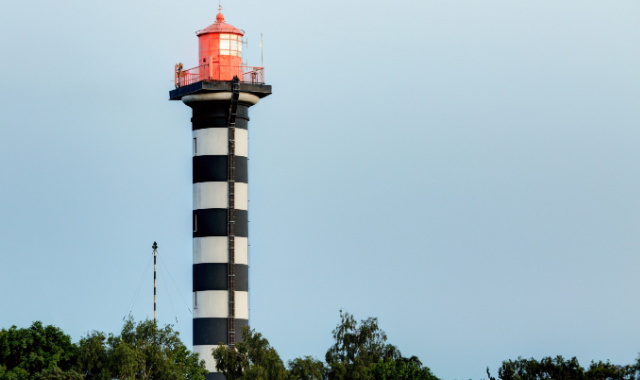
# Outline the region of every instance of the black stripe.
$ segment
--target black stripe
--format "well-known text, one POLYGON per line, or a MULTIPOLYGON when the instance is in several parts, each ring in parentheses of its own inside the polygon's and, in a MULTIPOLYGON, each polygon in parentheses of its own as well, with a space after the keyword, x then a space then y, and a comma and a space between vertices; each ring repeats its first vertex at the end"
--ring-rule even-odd
MULTIPOLYGON (((228 318, 193 318, 193 345, 211 345, 228 344, 228 318)), ((243 326, 248 326, 248 320, 242 319, 235 319, 236 331, 236 342, 241 341, 241 331, 243 326)))
MULTIPOLYGON (((207 209, 193 210, 193 237, 224 236, 228 236, 228 209, 223 209, 218 208, 214 209, 207 209)), ((235 209, 235 224, 234 235, 241 237, 248 237, 248 211, 235 209)))
MULTIPOLYGON (((228 290, 228 263, 202 263, 193 265, 193 291, 222 290, 228 290)), ((248 291, 248 266, 244 264, 235 264, 235 291, 248 291)))
POLYGON ((235 224, 234 235, 241 237, 248 237, 248 210, 241 210, 235 209, 235 224))
MULTIPOLYGON (((225 376, 222 373, 218 372, 210 372, 212 373, 205 374, 205 380, 226 380, 225 376)), ((200 358, 201 360, 204 358, 200 358)))
MULTIPOLYGON (((227 181, 228 177, 228 155, 207 155, 203 156, 193 156, 193 182, 195 183, 204 182, 227 181)), ((248 183, 248 161, 247 157, 239 156, 235 156, 235 181, 237 182, 248 183)))
MULTIPOLYGON (((192 123, 192 129, 194 130, 210 128, 227 128, 229 107, 230 101, 224 101, 220 102, 207 102, 205 106, 194 106, 193 111, 193 115, 191 119, 192 123)), ((238 106, 236 118, 236 128, 248 129, 249 115, 249 110, 247 106, 239 104, 238 106)))
MULTIPOLYGON (((218 372, 210 372, 212 373, 205 374, 205 380, 226 380, 225 376, 222 373, 218 372)), ((200 358, 200 360, 203 360, 203 358, 200 358)))

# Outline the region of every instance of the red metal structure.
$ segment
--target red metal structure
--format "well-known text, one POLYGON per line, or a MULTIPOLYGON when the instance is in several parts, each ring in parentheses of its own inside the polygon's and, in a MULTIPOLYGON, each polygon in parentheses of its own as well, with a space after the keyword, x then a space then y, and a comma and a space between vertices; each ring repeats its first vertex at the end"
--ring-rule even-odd
POLYGON ((199 39, 199 66, 184 71, 181 63, 175 66, 175 84, 176 88, 203 81, 231 81, 236 75, 242 83, 264 84, 264 67, 242 66, 242 38, 245 32, 225 22, 224 16, 221 11, 217 14, 215 23, 202 30, 196 32, 199 39))

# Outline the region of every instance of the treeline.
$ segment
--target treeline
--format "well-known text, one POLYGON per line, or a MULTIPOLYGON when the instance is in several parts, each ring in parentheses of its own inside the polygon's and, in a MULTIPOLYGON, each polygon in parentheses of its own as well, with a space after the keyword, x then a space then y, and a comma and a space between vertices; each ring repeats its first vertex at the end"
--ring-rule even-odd
POLYGON ((307 356, 288 361, 286 368, 278 353, 261 334, 248 329, 242 330, 242 340, 232 349, 227 346, 219 346, 213 353, 219 371, 223 372, 227 380, 244 379, 295 380, 347 380, 356 379, 387 380, 439 380, 416 356, 404 357, 396 346, 387 343, 387 336, 379 327, 377 318, 369 318, 358 323, 351 314, 340 312, 341 321, 333 332, 334 344, 328 350, 325 356, 325 362, 307 356))
POLYGON ((130 319, 125 322, 120 335, 108 335, 95 331, 80 339, 79 343, 72 343, 70 337, 54 326, 43 326, 41 322, 34 322, 30 328, 18 328, 14 326, 0 331, 0 380, 74 380, 93 379, 97 380, 118 379, 183 379, 204 380, 204 375, 208 372, 196 354, 190 352, 180 339, 178 333, 172 330, 171 326, 157 328, 155 323, 149 320, 137 323, 130 319))
MULTIPOLYGON (((135 322, 129 318, 118 335, 93 331, 75 343, 58 328, 37 322, 28 328, 0 329, 0 380, 104 380, 111 379, 204 380, 207 373, 202 358, 188 350, 170 325, 160 328, 152 321, 135 322)), ((285 364, 276 351, 261 334, 247 328, 242 330, 242 340, 232 349, 226 346, 220 346, 212 352, 219 370, 230 380, 353 380, 440 380, 416 356, 404 357, 396 346, 388 343, 386 334, 379 328, 377 318, 369 318, 358 323, 352 315, 340 312, 341 321, 333 331, 334 344, 327 350, 324 361, 308 356, 290 360, 285 364)), ((506 360, 498 370, 497 378, 503 380, 640 380, 640 357, 634 364, 621 366, 605 362, 592 362, 588 368, 581 367, 576 358, 568 359, 559 356, 554 358, 506 360)), ((488 380, 496 380, 487 368, 488 380)))
MULTIPOLYGON (((554 358, 546 357, 540 360, 519 358, 516 360, 511 360, 503 361, 501 366, 498 371, 498 378, 502 380, 544 380, 548 379, 561 380, 640 380, 640 356, 635 363, 630 365, 615 365, 608 362, 592 362, 588 368, 585 368, 580 365, 576 357, 569 359, 564 359, 561 355, 554 358)), ((497 380, 491 374, 487 367, 487 374, 490 380, 497 380)))
MULTIPOLYGON (((36 321, 31 327, 19 329, 14 326, 0 331, 0 380, 68 380, 147 379, 170 380, 174 379, 203 380, 208 372, 198 355, 189 351, 169 325, 159 329, 154 322, 149 320, 137 323, 130 319, 125 322, 120 335, 108 335, 95 331, 80 339, 79 343, 72 343, 70 337, 54 326, 45 326, 36 321)), ((439 380, 415 356, 403 357, 397 347, 387 343, 386 334, 379 327, 376 318, 370 318, 358 324, 352 315, 341 313, 341 322, 333 332, 335 343, 326 353, 326 364, 309 356, 289 360, 286 367, 276 351, 261 334, 247 328, 242 331, 242 341, 237 343, 234 350, 224 345, 212 352, 219 368, 229 379, 282 380, 307 379, 390 379, 439 380)))

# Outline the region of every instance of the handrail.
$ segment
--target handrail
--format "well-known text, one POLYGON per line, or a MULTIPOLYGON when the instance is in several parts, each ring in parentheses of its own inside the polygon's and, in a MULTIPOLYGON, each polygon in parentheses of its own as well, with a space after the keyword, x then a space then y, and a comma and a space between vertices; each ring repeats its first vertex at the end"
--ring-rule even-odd
MULTIPOLYGON (((206 64, 185 70, 182 70, 182 64, 175 65, 174 78, 174 83, 176 88, 185 86, 202 81, 221 81, 219 70, 217 79, 210 69, 210 64, 206 64)), ((224 69, 225 71, 238 76, 240 83, 261 84, 265 84, 264 73, 264 67, 240 66, 230 66, 218 65, 218 67, 224 69)), ((224 79, 225 82, 232 79, 224 79)))

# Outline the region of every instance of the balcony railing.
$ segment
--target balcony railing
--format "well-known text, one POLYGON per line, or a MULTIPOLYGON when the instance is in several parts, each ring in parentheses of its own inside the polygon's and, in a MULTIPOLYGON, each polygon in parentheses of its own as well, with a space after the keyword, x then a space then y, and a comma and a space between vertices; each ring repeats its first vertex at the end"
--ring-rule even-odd
POLYGON ((221 79, 221 71, 225 72, 225 76, 238 76, 241 83, 260 84, 265 84, 264 67, 240 66, 228 66, 214 65, 212 68, 209 63, 186 70, 182 70, 180 65, 176 65, 174 76, 175 87, 178 88, 202 81, 211 81, 232 80, 230 79, 221 79), (216 72, 214 72, 213 68, 217 68, 216 72))

